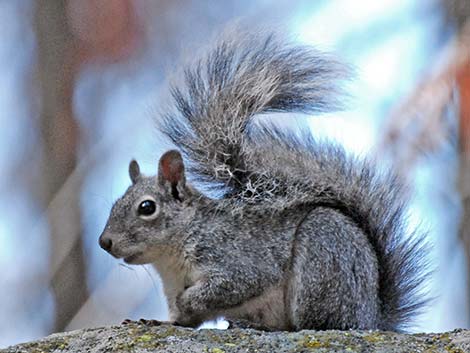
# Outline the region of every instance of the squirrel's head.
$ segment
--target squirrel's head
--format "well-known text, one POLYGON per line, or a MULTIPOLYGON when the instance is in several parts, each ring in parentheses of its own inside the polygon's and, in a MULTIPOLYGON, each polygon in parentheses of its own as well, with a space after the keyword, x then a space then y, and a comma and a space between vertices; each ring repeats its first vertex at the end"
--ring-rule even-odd
POLYGON ((138 163, 134 160, 130 161, 129 174, 132 184, 121 198, 117 200, 113 207, 105 228, 99 239, 100 246, 116 258, 123 258, 126 263, 141 264, 153 262, 175 242, 174 237, 178 235, 178 230, 184 223, 184 219, 192 214, 192 203, 201 196, 193 188, 186 184, 183 160, 179 152, 175 150, 170 150, 163 155, 159 162, 158 175, 153 177, 142 176, 138 163))

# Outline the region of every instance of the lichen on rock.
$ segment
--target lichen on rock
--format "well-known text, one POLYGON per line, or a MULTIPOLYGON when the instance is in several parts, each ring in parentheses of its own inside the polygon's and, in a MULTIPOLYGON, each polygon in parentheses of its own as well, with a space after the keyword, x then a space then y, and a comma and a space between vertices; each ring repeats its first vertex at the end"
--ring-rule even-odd
POLYGON ((54 334, 37 341, 21 344, 0 350, 0 353, 10 353, 80 352, 102 353, 107 352, 156 352, 221 353, 244 352, 362 352, 392 353, 405 352, 426 352, 465 353, 470 352, 470 330, 456 330, 451 332, 434 334, 400 334, 391 332, 371 331, 318 331, 306 330, 298 332, 267 332, 250 329, 236 329, 222 330, 206 329, 196 330, 164 324, 150 327, 139 323, 129 323, 131 324, 90 329, 86 329, 54 334))

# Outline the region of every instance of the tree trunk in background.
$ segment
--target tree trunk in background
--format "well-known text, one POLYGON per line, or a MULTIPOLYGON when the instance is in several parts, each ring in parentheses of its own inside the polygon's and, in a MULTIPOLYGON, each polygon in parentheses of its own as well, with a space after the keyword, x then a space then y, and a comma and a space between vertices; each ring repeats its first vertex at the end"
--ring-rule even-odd
POLYGON ((67 25, 65 1, 37 0, 36 5, 35 22, 37 37, 38 67, 37 65, 38 91, 41 101, 39 121, 43 143, 42 164, 42 173, 43 205, 47 213, 49 226, 51 255, 50 261, 51 277, 51 285, 55 300, 55 318, 54 331, 63 331, 88 297, 86 281, 86 268, 83 251, 80 205, 81 176, 70 178, 76 167, 79 138, 79 129, 72 112, 72 100, 77 62, 76 58, 77 44, 67 25), (60 190, 62 196, 57 198, 60 190))
POLYGON ((456 71, 456 84, 459 94, 459 106, 460 110, 459 119, 459 167, 458 190, 459 190, 462 204, 462 210, 459 234, 465 251, 467 266, 467 325, 470 325, 470 45, 468 45, 470 38, 470 1, 466 0, 440 0, 446 13, 448 22, 455 26, 462 43, 461 48, 461 60, 456 71))
MULTIPOLYGON (((460 229, 460 235, 465 251, 467 262, 467 274, 470 274, 470 59, 457 74, 457 84, 459 88, 460 98, 460 131, 459 141, 460 153, 459 176, 459 187, 462 203, 462 211, 460 229)), ((467 278, 467 308, 469 312, 467 316, 470 324, 470 279, 467 278)))

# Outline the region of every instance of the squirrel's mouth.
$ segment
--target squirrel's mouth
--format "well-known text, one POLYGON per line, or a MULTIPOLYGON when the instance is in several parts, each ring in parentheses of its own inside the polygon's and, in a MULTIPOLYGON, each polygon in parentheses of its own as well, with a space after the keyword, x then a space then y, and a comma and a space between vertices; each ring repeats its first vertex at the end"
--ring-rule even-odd
POLYGON ((123 261, 128 264, 132 264, 136 262, 136 260, 143 254, 139 252, 139 253, 134 254, 123 258, 123 261))

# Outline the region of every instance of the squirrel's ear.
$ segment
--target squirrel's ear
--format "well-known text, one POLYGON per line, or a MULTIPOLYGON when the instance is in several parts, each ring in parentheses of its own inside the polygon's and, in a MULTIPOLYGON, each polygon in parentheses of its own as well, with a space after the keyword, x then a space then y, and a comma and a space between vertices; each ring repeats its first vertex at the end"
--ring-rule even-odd
POLYGON ((185 181, 184 165, 182 157, 180 153, 176 150, 170 150, 163 154, 159 162, 158 179, 158 183, 169 191, 174 198, 181 201, 181 194, 184 190, 186 179, 185 181))
POLYGON ((131 180, 133 184, 136 184, 140 177, 140 169, 139 165, 136 160, 132 160, 129 165, 129 175, 131 180))

